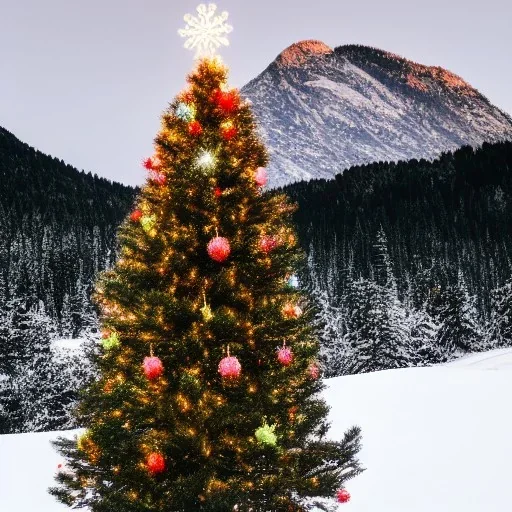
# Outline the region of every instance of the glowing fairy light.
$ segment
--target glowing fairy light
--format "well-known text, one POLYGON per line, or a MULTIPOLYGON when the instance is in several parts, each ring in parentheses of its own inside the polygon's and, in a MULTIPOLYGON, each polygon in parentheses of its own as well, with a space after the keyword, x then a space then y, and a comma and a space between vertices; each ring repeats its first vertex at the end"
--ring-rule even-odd
POLYGON ((226 23, 229 14, 225 11, 216 16, 217 6, 212 3, 208 4, 200 4, 197 8, 198 17, 187 14, 183 17, 186 23, 186 27, 177 31, 181 37, 187 38, 184 45, 186 49, 196 50, 195 58, 212 57, 216 54, 216 50, 222 46, 229 46, 229 41, 226 35, 233 31, 233 27, 226 23))
POLYGON ((216 161, 216 159, 214 155, 210 152, 206 150, 203 150, 199 155, 196 161, 198 166, 206 170, 210 170, 214 168, 216 161))

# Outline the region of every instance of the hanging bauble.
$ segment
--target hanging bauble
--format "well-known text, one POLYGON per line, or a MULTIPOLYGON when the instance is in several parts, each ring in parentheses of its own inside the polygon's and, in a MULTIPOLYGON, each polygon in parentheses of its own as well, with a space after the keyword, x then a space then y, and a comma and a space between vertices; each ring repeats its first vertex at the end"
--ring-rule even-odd
POLYGON ((150 171, 154 171, 158 169, 158 166, 153 159, 154 158, 149 157, 143 160, 143 166, 146 170, 150 171))
POLYGON ((179 102, 175 109, 175 114, 179 119, 184 121, 189 122, 193 120, 195 116, 195 110, 192 106, 187 104, 183 102, 179 102))
POLYGON ((130 216, 130 220, 133 222, 138 222, 143 216, 143 214, 141 210, 139 209, 137 209, 133 211, 130 216))
POLYGON ((120 342, 118 334, 116 332, 112 332, 108 337, 102 339, 102 345, 105 350, 111 350, 119 347, 120 346, 120 342))
POLYGON ((263 235, 260 239, 260 243, 259 243, 261 251, 266 252, 264 253, 269 253, 275 249, 278 245, 278 240, 275 236, 269 235, 263 235))
POLYGON ((203 129, 201 125, 198 121, 191 121, 188 126, 188 130, 191 135, 195 137, 202 135, 203 129))
POLYGON ((147 456, 146 465, 149 472, 154 475, 161 473, 165 471, 165 460, 162 454, 156 452, 152 452, 147 456))
POLYGON ((223 190, 219 187, 215 187, 214 192, 215 197, 218 198, 222 196, 223 192, 223 190))
POLYGON ((298 282, 298 278, 294 275, 292 275, 288 280, 288 286, 290 286, 292 288, 298 288, 299 283, 298 282))
POLYGON ((275 446, 277 443, 277 436, 275 432, 276 425, 269 426, 266 422, 264 425, 258 428, 255 432, 255 436, 258 442, 265 445, 275 446))
POLYGON ((154 380, 159 378, 163 374, 164 368, 162 362, 158 357, 151 356, 144 358, 143 367, 144 373, 146 377, 150 380, 154 380))
POLYGON ((153 171, 150 175, 150 179, 156 184, 162 186, 166 183, 166 176, 162 173, 157 171, 153 171))
POLYGON ((153 229, 155 225, 156 221, 156 217, 152 215, 150 216, 143 216, 140 221, 143 229, 146 233, 150 233, 153 229))
POLYGON ((283 314, 286 318, 291 319, 295 319, 299 318, 302 314, 302 310, 299 306, 288 303, 284 306, 283 310, 283 314))
POLYGON ((254 179, 257 186, 261 187, 265 186, 268 180, 268 177, 266 169, 264 167, 260 167, 256 170, 254 179))
POLYGON ((229 241, 226 238, 217 236, 211 240, 208 244, 207 249, 209 256, 215 261, 221 263, 226 261, 230 254, 231 250, 229 241))
POLYGON ((308 368, 308 373, 309 377, 313 380, 317 380, 319 378, 320 374, 320 369, 317 363, 311 363, 308 368))
POLYGON ((213 313, 210 306, 209 305, 205 303, 201 310, 200 310, 204 321, 206 322, 210 322, 214 317, 213 313))
POLYGON ((228 141, 232 139, 237 135, 238 131, 236 127, 234 126, 232 122, 226 122, 221 125, 221 135, 224 140, 228 141))
POLYGON ((241 373, 242 368, 240 363, 236 357, 227 355, 229 356, 223 358, 220 362, 218 366, 218 370, 221 376, 225 379, 235 379, 239 377, 241 373))
POLYGON ((217 106, 222 112, 223 114, 228 115, 234 112, 238 106, 239 100, 236 90, 227 91, 217 90, 214 94, 213 99, 217 106))
POLYGON ((339 503, 346 503, 350 501, 351 497, 350 493, 347 490, 343 489, 339 489, 336 494, 336 498, 339 503))
POLYGON ((284 346, 277 350, 277 358, 280 363, 284 366, 289 366, 293 361, 294 357, 293 353, 291 349, 285 346, 284 346))

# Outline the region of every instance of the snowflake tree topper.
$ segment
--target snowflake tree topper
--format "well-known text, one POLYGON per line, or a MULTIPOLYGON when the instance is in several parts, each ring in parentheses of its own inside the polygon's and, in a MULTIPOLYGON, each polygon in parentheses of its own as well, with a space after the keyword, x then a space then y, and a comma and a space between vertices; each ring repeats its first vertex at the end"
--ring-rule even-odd
POLYGON ((181 37, 187 38, 184 45, 186 49, 196 50, 195 58, 212 57, 215 55, 217 49, 223 46, 229 46, 229 41, 226 35, 230 33, 234 28, 225 22, 230 15, 225 11, 216 16, 217 5, 212 3, 208 4, 200 4, 197 8, 198 17, 190 14, 185 14, 184 19, 187 24, 185 28, 178 31, 181 37))

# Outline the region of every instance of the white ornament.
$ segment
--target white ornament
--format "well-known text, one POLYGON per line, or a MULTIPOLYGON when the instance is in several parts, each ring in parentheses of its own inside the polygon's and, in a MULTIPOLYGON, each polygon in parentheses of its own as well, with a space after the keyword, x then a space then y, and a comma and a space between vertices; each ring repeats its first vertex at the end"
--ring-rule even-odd
POLYGON ((211 169, 215 166, 216 160, 214 155, 210 152, 206 150, 203 150, 200 154, 197 160, 197 165, 204 169, 208 169, 207 170, 211 169))
POLYGON ((226 36, 233 30, 233 27, 227 24, 228 13, 225 11, 219 15, 215 15, 217 7, 214 3, 207 4, 200 4, 197 8, 198 17, 195 17, 190 14, 185 14, 184 19, 187 24, 185 29, 180 29, 178 32, 181 37, 187 38, 184 45, 188 49, 195 49, 196 53, 195 58, 212 57, 215 55, 217 49, 222 46, 229 46, 229 42, 226 36))

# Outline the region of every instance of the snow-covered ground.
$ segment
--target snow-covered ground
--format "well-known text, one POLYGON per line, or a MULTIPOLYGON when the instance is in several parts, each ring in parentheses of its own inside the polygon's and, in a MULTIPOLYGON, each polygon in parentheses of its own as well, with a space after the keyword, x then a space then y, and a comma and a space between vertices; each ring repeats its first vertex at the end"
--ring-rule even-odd
MULTIPOLYGON (((339 508, 343 512, 500 512, 510 510, 510 466, 512 459, 512 414, 509 396, 512 385, 512 349, 504 349, 466 357, 444 366, 385 371, 368 374, 336 378, 329 381, 325 396, 331 405, 332 437, 337 437, 349 426, 356 423, 362 427, 364 437, 361 458, 368 470, 347 485, 353 500, 339 508)), ((48 443, 57 433, 0 435, 0 512, 57 512, 67 510, 46 493, 58 464, 62 461, 48 443)))

